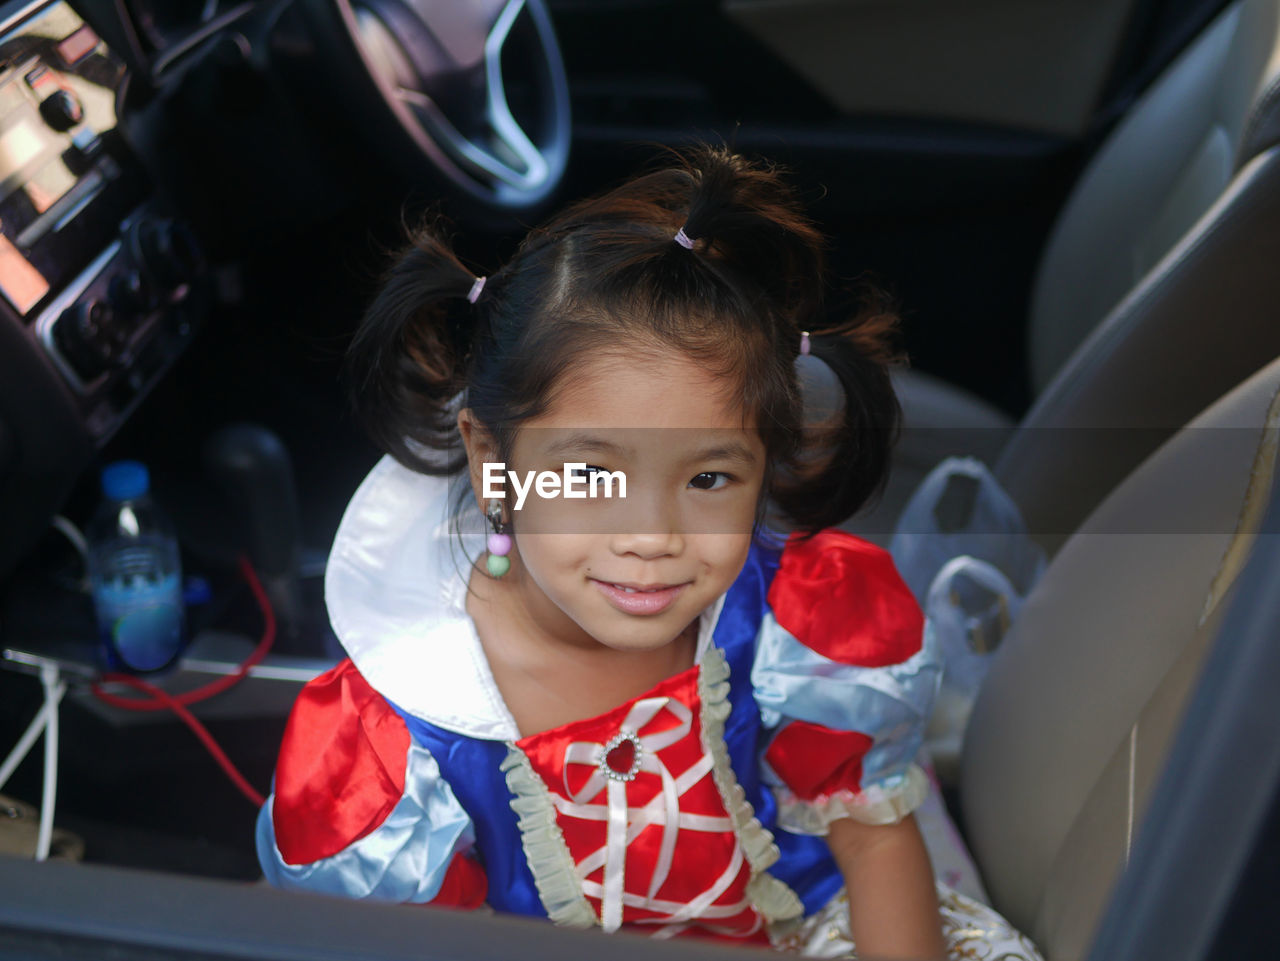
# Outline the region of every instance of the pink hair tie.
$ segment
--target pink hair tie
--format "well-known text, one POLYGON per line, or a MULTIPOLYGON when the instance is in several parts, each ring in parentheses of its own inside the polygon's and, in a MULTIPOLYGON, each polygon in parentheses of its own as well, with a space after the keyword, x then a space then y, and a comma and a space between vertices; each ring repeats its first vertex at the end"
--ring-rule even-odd
POLYGON ((480 276, 475 278, 472 286, 467 296, 468 302, 472 304, 476 303, 484 287, 486 280, 486 276, 480 276))
POLYGON ((693 250, 694 240, 689 237, 682 226, 677 232, 674 237, 674 241, 683 247, 688 250, 693 250))
POLYGON ((802 331, 799 351, 802 356, 806 356, 810 355, 811 346, 810 341, 810 335, 808 331, 802 331))

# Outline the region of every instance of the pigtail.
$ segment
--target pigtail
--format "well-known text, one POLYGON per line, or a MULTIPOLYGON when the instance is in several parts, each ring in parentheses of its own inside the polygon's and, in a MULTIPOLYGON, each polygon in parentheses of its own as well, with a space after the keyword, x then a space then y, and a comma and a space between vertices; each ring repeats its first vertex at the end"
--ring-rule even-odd
POLYGON ((790 375, 785 391, 760 387, 760 394, 791 398, 793 404, 762 408, 761 432, 775 435, 770 446, 779 456, 770 483, 773 501, 801 530, 814 531, 844 521, 878 495, 884 487, 901 416, 888 371, 897 360, 891 343, 898 319, 887 297, 867 288, 862 308, 852 319, 834 325, 822 320, 825 262, 823 237, 801 211, 795 192, 774 169, 719 150, 707 149, 691 156, 689 169, 694 183, 683 234, 695 240, 690 250, 715 270, 751 279, 773 309, 756 312, 768 333, 778 366, 790 375), (802 419, 793 365, 805 330, 810 331, 810 353, 829 367, 842 387, 844 405, 823 423, 796 430, 802 419))
POLYGON ((862 307, 850 320, 812 333, 810 353, 832 370, 843 392, 843 404, 824 422, 805 429, 802 443, 787 471, 773 485, 773 500, 801 530, 811 532, 843 522, 881 494, 888 477, 892 450, 900 429, 901 409, 890 379, 890 370, 904 361, 894 345, 899 320, 890 299, 881 291, 864 287, 862 307))
POLYGON ((344 375, 352 404, 362 425, 376 444, 408 468, 427 474, 449 474, 465 464, 465 453, 457 439, 455 399, 465 385, 465 370, 484 304, 472 305, 467 296, 477 292, 477 278, 462 264, 443 237, 434 228, 416 230, 382 279, 377 295, 366 310, 347 353, 344 375))
MULTIPOLYGON (((794 191, 774 166, 752 162, 722 149, 707 147, 685 156, 686 169, 692 182, 688 210, 682 229, 692 243, 690 251, 714 266, 729 267, 738 277, 749 278, 770 300, 775 316, 785 325, 800 317, 816 316, 821 309, 825 263, 824 238, 804 213, 794 191)), ((667 255, 678 256, 685 251, 674 250, 667 255)))
POLYGON ((704 146, 687 150, 666 150, 653 170, 608 193, 576 202, 525 240, 517 259, 547 247, 575 245, 590 258, 596 277, 575 274, 577 299, 610 303, 633 298, 636 290, 653 291, 645 306, 660 320, 664 301, 684 312, 690 301, 703 304, 711 311, 759 315, 763 294, 768 311, 779 317, 812 316, 820 309, 825 256, 823 237, 804 213, 796 195, 775 166, 747 159, 722 148, 704 146), (750 303, 741 302, 741 293, 750 290, 750 303))

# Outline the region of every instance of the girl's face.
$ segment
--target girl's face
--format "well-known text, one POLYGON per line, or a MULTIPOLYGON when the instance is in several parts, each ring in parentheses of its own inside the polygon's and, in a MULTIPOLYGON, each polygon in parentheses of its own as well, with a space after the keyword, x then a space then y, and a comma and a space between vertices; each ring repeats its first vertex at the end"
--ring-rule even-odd
MULTIPOLYGON (((503 579, 502 590, 512 591, 536 626, 560 642, 638 652, 657 649, 670 643, 733 583, 746 559, 765 471, 765 450, 755 425, 726 394, 727 384, 691 360, 638 347, 634 352, 601 354, 565 377, 545 414, 520 426, 506 471, 515 471, 517 480, 505 475, 505 507, 513 532, 512 569, 503 579), (586 464, 585 469, 568 468, 577 490, 590 490, 593 476, 615 471, 609 497, 603 484, 596 485, 596 496, 564 497, 565 464, 586 464), (528 490, 518 510, 515 483, 528 490), (552 493, 550 474, 560 478, 560 490, 552 493), (617 474, 625 476, 625 496, 617 474), (545 473, 541 492, 536 478, 545 473)), ((468 440, 472 477, 480 495, 483 481, 482 448, 468 440)))

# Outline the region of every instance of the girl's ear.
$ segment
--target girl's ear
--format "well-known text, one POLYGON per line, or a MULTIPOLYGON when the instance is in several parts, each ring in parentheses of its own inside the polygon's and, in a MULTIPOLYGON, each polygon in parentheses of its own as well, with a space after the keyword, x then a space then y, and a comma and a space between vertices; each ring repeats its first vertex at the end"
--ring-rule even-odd
MULTIPOLYGON (((497 445, 491 433, 474 415, 470 408, 464 408, 459 411, 457 419, 457 427, 466 452, 469 478, 476 501, 482 513, 485 509, 484 488, 484 464, 498 461, 497 445)), ((498 484, 491 485, 502 489, 500 480, 498 484)), ((506 477, 504 473, 499 475, 499 479, 506 477)))

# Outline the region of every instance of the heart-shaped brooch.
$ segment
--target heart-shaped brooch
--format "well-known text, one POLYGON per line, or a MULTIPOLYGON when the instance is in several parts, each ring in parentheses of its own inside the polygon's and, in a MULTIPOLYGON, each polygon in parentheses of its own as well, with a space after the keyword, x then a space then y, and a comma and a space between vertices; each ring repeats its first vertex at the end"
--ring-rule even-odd
POLYGON ((599 764, 600 771, 611 780, 626 782, 635 778, 641 766, 643 751, 643 746, 638 736, 633 732, 622 729, 606 743, 599 764))

